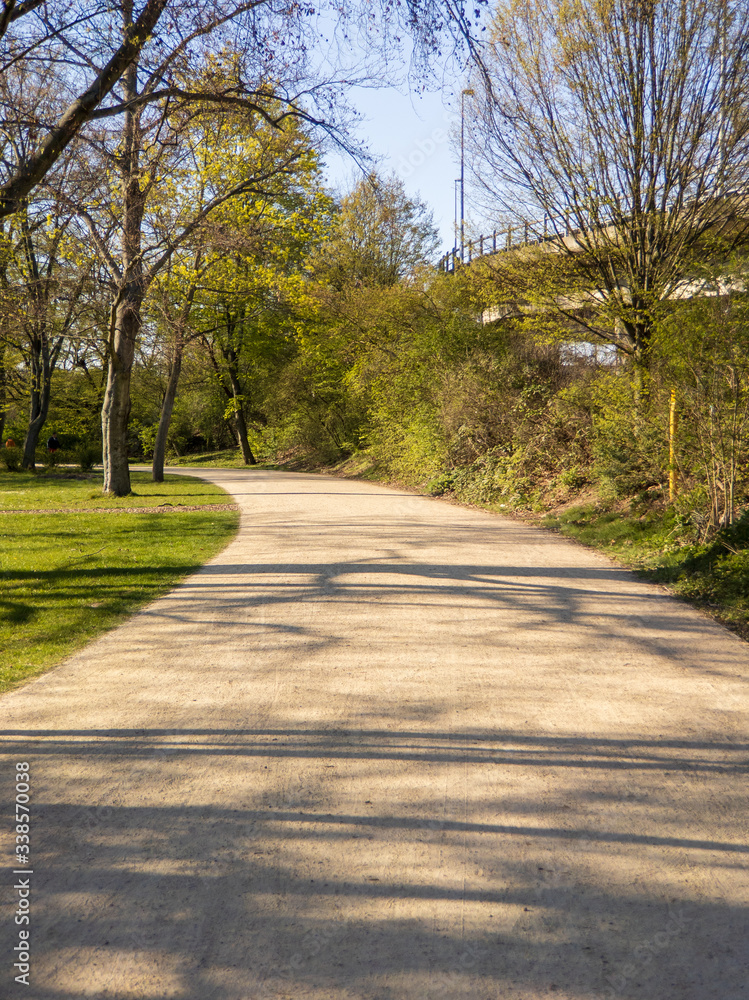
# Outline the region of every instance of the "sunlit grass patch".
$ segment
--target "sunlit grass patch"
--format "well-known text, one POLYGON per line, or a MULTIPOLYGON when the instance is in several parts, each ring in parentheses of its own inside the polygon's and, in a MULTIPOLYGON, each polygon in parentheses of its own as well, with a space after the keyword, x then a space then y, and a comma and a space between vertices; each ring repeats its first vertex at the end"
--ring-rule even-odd
POLYGON ((87 472, 57 468, 38 472, 0 473, 0 510, 37 510, 53 508, 99 508, 106 509, 136 507, 185 506, 231 503, 231 498, 218 486, 189 476, 167 475, 163 483, 154 483, 149 472, 131 472, 132 494, 122 497, 109 497, 102 493, 103 477, 101 472, 87 472))
POLYGON ((279 468, 277 464, 258 460, 257 464, 253 466, 247 466, 242 457, 241 452, 238 448, 232 448, 211 452, 190 454, 179 457, 171 456, 167 461, 167 466, 175 467, 214 468, 271 469, 279 468))
MULTIPOLYGON (((165 593, 227 544, 237 529, 238 515, 235 511, 115 513, 0 513, 0 692, 43 671, 116 624, 144 604, 165 593)), ((156 506, 168 496, 173 504, 189 505, 231 503, 231 497, 214 485, 175 475, 173 484, 151 484, 159 489, 137 497, 138 506, 156 506)), ((25 491, 12 506, 26 510, 75 505, 79 489, 91 489, 90 484, 42 482, 32 475, 25 491)), ((87 496, 80 506, 93 505, 87 496)))
POLYGON ((667 585, 672 592, 698 606, 749 640, 749 515, 745 514, 733 527, 725 529, 707 543, 684 543, 682 526, 669 509, 639 513, 635 511, 612 511, 589 505, 572 508, 556 515, 548 515, 541 523, 579 541, 606 552, 650 581, 667 585))

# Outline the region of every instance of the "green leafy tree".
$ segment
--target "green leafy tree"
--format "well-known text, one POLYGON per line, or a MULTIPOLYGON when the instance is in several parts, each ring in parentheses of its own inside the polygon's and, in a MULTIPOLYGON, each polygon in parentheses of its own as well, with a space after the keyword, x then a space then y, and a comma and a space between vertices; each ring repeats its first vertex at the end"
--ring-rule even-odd
POLYGON ((383 179, 373 172, 341 199, 335 227, 324 248, 320 267, 321 275, 339 290, 352 286, 389 287, 406 278, 432 261, 438 247, 438 238, 431 212, 420 198, 409 198, 400 179, 394 176, 383 179))
POLYGON ((309 257, 325 237, 329 226, 331 203, 321 188, 317 159, 305 133, 293 128, 282 136, 271 133, 264 137, 286 167, 275 174, 276 184, 263 194, 236 199, 221 210, 201 230, 201 274, 193 276, 190 326, 201 341, 218 386, 226 399, 226 416, 232 425, 245 462, 252 465, 256 460, 248 436, 248 421, 263 422, 262 402, 266 380, 295 352, 298 333, 316 307, 310 284, 309 257))
POLYGON ((383 180, 373 173, 340 200, 329 233, 312 261, 316 282, 314 293, 316 306, 300 326, 297 350, 283 374, 274 398, 277 414, 286 413, 286 422, 294 421, 300 447, 328 460, 355 451, 367 429, 372 383, 363 372, 371 365, 376 367, 398 347, 398 340, 412 325, 412 308, 418 311, 419 293, 413 280, 424 269, 435 250, 437 239, 430 212, 420 200, 407 197, 401 181, 393 177, 383 180), (405 325, 399 334, 397 316, 405 325))
POLYGON ((86 326, 91 304, 96 298, 91 256, 85 257, 78 253, 70 234, 71 215, 53 195, 31 205, 24 203, 23 208, 2 224, 2 264, 0 268, 0 294, 2 298, 2 325, 0 335, 6 349, 11 348, 20 358, 21 366, 15 368, 12 386, 15 395, 24 394, 28 407, 28 422, 23 444, 22 465, 28 469, 34 469, 37 444, 48 416, 55 371, 66 355, 76 356, 75 345, 82 328, 86 326))

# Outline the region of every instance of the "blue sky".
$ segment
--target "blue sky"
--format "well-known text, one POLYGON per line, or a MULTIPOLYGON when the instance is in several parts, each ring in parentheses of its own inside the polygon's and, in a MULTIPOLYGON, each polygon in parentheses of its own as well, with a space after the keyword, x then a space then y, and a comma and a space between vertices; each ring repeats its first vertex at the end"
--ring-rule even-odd
MULTIPOLYGON (((434 212, 434 220, 441 235, 443 253, 454 245, 455 180, 461 175, 459 150, 452 137, 459 125, 460 89, 455 97, 443 92, 409 93, 391 88, 372 89, 353 87, 346 93, 350 102, 363 116, 358 135, 379 160, 379 170, 383 173, 395 172, 403 179, 406 191, 411 196, 419 194, 434 212)), ((351 159, 332 152, 326 159, 329 184, 341 190, 348 190, 361 176, 361 171, 351 159)), ((466 217, 470 217, 470 191, 466 185, 466 217)))

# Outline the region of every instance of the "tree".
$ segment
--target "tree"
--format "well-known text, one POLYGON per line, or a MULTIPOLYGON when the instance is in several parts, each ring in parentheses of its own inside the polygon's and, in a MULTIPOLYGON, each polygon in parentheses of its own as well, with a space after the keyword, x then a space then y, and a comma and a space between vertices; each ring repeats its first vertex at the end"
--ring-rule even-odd
POLYGON ((436 251, 437 237, 430 213, 422 201, 407 197, 401 181, 393 176, 384 180, 373 172, 342 198, 333 217, 331 232, 312 261, 317 284, 314 293, 317 303, 300 330, 297 352, 281 378, 275 402, 276 410, 295 414, 298 430, 306 445, 327 458, 349 454, 357 447, 371 396, 371 386, 380 376, 367 376, 365 370, 382 365, 382 358, 405 357, 404 349, 423 295, 413 280, 436 251))
POLYGON ((196 292, 203 273, 202 248, 198 246, 189 267, 178 261, 175 268, 169 268, 157 285, 155 298, 160 322, 166 327, 167 336, 163 339, 168 352, 167 369, 167 379, 163 395, 158 426, 155 434, 152 467, 153 482, 163 482, 166 453, 170 425, 182 369, 185 347, 198 335, 191 331, 189 323, 196 292))
MULTIPOLYGON (((323 80, 309 69, 309 40, 314 28, 311 8, 277 6, 269 0, 243 4, 203 0, 188 4, 174 2, 164 5, 169 18, 127 65, 110 98, 90 114, 87 129, 79 131, 80 159, 89 169, 87 178, 81 172, 75 197, 71 199, 109 273, 112 295, 109 329, 109 375, 102 413, 105 491, 123 495, 130 491, 126 432, 130 406, 130 381, 144 298, 155 276, 218 206, 250 189, 262 192, 274 173, 241 170, 242 160, 237 161, 232 184, 226 178, 198 212, 173 218, 168 232, 148 221, 150 208, 158 198, 158 189, 190 143, 186 125, 192 109, 203 116, 208 108, 221 117, 242 116, 282 131, 288 122, 302 120, 341 137, 331 81, 323 80)), ((106 41, 104 51, 131 36, 135 12, 132 0, 122 0, 103 9, 96 29, 106 41)), ((441 28, 439 9, 433 0, 427 11, 407 9, 405 17, 424 46, 434 45, 441 28)), ((97 61, 88 44, 61 35, 60 44, 82 64, 97 61)), ((385 3, 382 18, 399 20, 400 13, 385 3)), ((271 170, 284 172, 276 161, 271 170)))
MULTIPOLYGON (((91 168, 71 199, 107 267, 113 294, 109 327, 109 376, 102 413, 106 491, 121 494, 130 492, 126 441, 131 373, 145 293, 156 274, 216 206, 269 178, 247 175, 231 189, 225 186, 197 217, 181 221, 146 263, 146 212, 172 155, 178 155, 185 108, 209 105, 218 112, 251 115, 280 130, 291 119, 306 121, 349 148, 339 80, 321 75, 320 62, 311 57, 319 27, 315 8, 266 0, 125 0, 93 6, 71 0, 63 6, 44 3, 6 4, 0 59, 0 78, 12 77, 16 70, 37 79, 48 96, 41 114, 35 102, 4 100, 0 135, 14 139, 3 147, 4 179, 0 189, 0 215, 15 212, 23 197, 47 176, 53 164, 77 141, 76 158, 91 168), (100 209, 115 206, 103 224, 100 209)), ((382 0, 377 10, 366 2, 365 32, 370 48, 389 52, 400 43, 399 26, 409 29, 417 59, 437 49, 446 32, 466 33, 471 27, 462 10, 436 0, 408 0, 403 6, 382 0)), ((350 26, 360 27, 358 0, 332 5, 340 41, 345 39, 350 26)))
POLYGON ((0 336, 5 346, 13 345, 20 356, 22 368, 16 370, 16 394, 21 388, 28 401, 28 423, 23 447, 22 466, 33 470, 38 441, 49 411, 53 376, 71 335, 75 333, 91 295, 92 276, 86 262, 80 256, 74 261, 68 230, 72 218, 53 197, 22 208, 0 227, 3 262, 0 271, 3 321, 0 336))
MULTIPOLYGON (((91 119, 150 40, 157 23, 164 13, 169 0, 147 0, 139 14, 134 16, 132 2, 126 3, 127 19, 120 43, 102 66, 97 59, 111 47, 101 44, 106 35, 101 29, 102 11, 85 12, 89 6, 72 3, 63 6, 34 0, 18 3, 13 0, 4 0, 0 14, 0 40, 3 44, 0 71, 4 75, 11 68, 31 61, 43 67, 50 57, 65 63, 64 55, 77 54, 80 67, 95 67, 93 79, 61 109, 52 125, 44 127, 39 120, 24 120, 23 110, 6 105, 2 131, 4 139, 21 131, 36 140, 38 130, 46 133, 38 146, 29 148, 23 156, 13 155, 9 158, 7 145, 3 151, 4 181, 0 187, 0 218, 12 214, 43 179, 78 133, 83 124, 91 119), (81 50, 76 44, 82 30, 89 36, 81 50), (19 29, 14 37, 7 37, 12 24, 19 29)), ((107 108, 105 113, 118 113, 116 102, 107 108)), ((18 154, 19 144, 11 141, 10 148, 13 154, 18 154)))
POLYGON ((302 152, 275 191, 260 197, 239 199, 222 209, 206 228, 204 276, 195 303, 194 329, 198 330, 217 383, 226 398, 226 417, 231 420, 245 464, 256 464, 248 436, 248 421, 266 419, 261 409, 262 385, 295 350, 300 325, 305 325, 315 307, 309 275, 309 256, 328 236, 331 202, 321 189, 317 158, 303 132, 286 138, 302 152))
POLYGON ((497 203, 523 221, 537 237, 554 236, 536 255, 536 270, 544 270, 544 257, 561 279, 546 297, 547 305, 582 323, 595 337, 612 343, 646 367, 654 324, 668 297, 681 293, 696 271, 695 261, 725 257, 749 237, 744 195, 749 164, 749 93, 746 87, 749 51, 749 32, 745 4, 728 0, 713 4, 695 0, 500 0, 493 19, 489 45, 475 62, 476 118, 469 131, 478 181, 497 203), (567 259, 554 263, 552 252, 567 259))
POLYGON ((295 116, 288 116, 288 105, 261 91, 250 101, 230 101, 217 110, 213 97, 226 94, 227 78, 236 80, 245 70, 239 53, 226 51, 220 58, 206 61, 202 78, 194 82, 196 95, 179 102, 140 104, 138 98, 150 81, 141 79, 138 65, 131 66, 122 85, 134 108, 124 113, 121 130, 105 127, 97 134, 88 130, 88 174, 80 179, 75 207, 108 272, 112 292, 108 335, 109 374, 102 412, 104 490, 124 496, 130 489, 127 455, 127 425, 130 409, 130 381, 148 288, 178 252, 191 246, 194 238, 217 209, 244 194, 271 195, 280 189, 307 147, 293 141, 295 116), (204 174, 198 198, 187 197, 193 165, 200 160, 216 160, 214 170, 204 174))
POLYGON ((286 308, 288 297, 300 298, 300 268, 310 247, 318 245, 329 210, 328 199, 322 194, 316 155, 304 130, 289 121, 283 133, 261 123, 259 128, 237 115, 231 124, 209 115, 190 124, 202 134, 189 165, 169 200, 199 207, 222 180, 238 168, 268 177, 261 195, 258 191, 233 199, 215 209, 174 257, 161 278, 154 283, 152 302, 157 305, 159 321, 169 332, 169 372, 154 450, 153 470, 156 482, 162 477, 170 415, 174 404, 184 351, 189 342, 200 336, 218 383, 227 396, 230 417, 246 463, 254 461, 247 434, 248 405, 244 367, 253 363, 247 356, 250 331, 265 327, 267 333, 286 308))
MULTIPOLYGON (((30 115, 24 103, 0 102, 0 218, 13 213, 45 176, 89 122, 119 116, 150 103, 187 98, 196 69, 212 45, 215 52, 230 41, 253 71, 262 66, 255 79, 285 81, 287 107, 333 130, 340 121, 334 111, 341 103, 318 74, 314 80, 308 72, 309 56, 319 38, 318 11, 311 5, 260 0, 119 0, 109 3, 69 0, 65 4, 41 0, 2 0, 0 7, 0 77, 17 70, 50 79, 51 113, 43 116, 30 115), (136 63, 149 82, 136 96, 125 81, 136 63), (7 137, 27 136, 23 155, 18 156, 18 141, 6 146, 7 137)), ((427 55, 438 48, 447 26, 458 36, 471 31, 471 20, 459 6, 434 0, 409 0, 403 5, 381 0, 379 8, 363 3, 366 42, 390 54, 401 42, 399 29, 406 28, 414 41, 414 54, 426 65, 427 55)), ((359 3, 354 0, 344 4, 331 3, 327 11, 341 40, 347 43, 349 26, 361 24, 359 3)), ((239 103, 252 99, 252 84, 241 78, 221 95, 223 101, 239 103)))
POLYGON ((438 239, 431 212, 419 197, 411 199, 406 195, 402 181, 395 176, 382 179, 375 173, 371 173, 341 199, 337 222, 331 237, 325 245, 321 271, 335 288, 343 288, 352 284, 387 287, 409 276, 419 267, 428 264, 436 252, 438 239))

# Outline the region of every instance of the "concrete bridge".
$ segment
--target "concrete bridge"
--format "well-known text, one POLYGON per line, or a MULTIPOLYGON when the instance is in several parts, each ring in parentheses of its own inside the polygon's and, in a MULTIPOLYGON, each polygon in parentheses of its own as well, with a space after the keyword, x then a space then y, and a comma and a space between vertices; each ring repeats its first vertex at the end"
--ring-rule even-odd
MULTIPOLYGON (((461 264, 470 264, 474 259, 534 246, 545 245, 549 251, 559 251, 563 249, 574 252, 583 252, 590 241, 591 231, 575 227, 571 221, 571 212, 561 216, 553 216, 546 214, 539 220, 519 220, 513 225, 477 236, 465 243, 462 258, 460 247, 454 247, 440 258, 437 266, 439 271, 452 274, 461 264)), ((728 192, 704 202, 706 219, 713 213, 710 229, 723 233, 728 230, 740 229, 745 236, 749 222, 749 192, 745 189, 728 192), (723 210, 719 207, 722 202, 725 206, 723 210)), ((620 224, 613 224, 600 228, 598 239, 603 246, 617 243, 620 224)))

